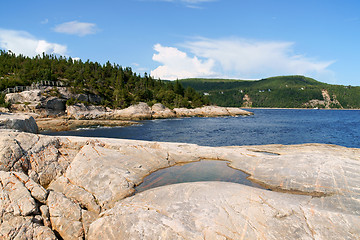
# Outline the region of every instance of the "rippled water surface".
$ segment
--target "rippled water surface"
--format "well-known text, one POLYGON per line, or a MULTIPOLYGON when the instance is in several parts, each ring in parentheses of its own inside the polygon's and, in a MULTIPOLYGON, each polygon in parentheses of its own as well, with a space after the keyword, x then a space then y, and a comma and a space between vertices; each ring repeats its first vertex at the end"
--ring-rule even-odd
POLYGON ((131 139, 157 141, 178 142, 195 143, 200 145, 213 146, 244 145, 283 144, 318 143, 334 144, 343 146, 360 148, 360 111, 356 110, 318 110, 250 109, 255 113, 253 116, 239 117, 197 118, 168 119, 160 120, 142 121, 141 125, 135 126, 112 128, 98 128, 64 132, 48 133, 51 135, 64 135, 98 137, 120 138, 131 139))

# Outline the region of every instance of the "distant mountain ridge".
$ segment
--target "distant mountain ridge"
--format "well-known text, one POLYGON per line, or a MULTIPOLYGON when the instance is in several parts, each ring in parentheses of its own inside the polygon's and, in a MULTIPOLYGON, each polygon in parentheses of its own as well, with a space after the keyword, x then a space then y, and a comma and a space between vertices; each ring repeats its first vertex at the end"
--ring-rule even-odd
POLYGON ((207 96, 211 103, 221 106, 246 107, 262 107, 285 108, 337 108, 356 109, 360 108, 360 87, 338 85, 334 85, 323 83, 311 78, 299 75, 294 75, 290 76, 280 76, 267 78, 258 80, 212 79, 197 78, 189 79, 183 79, 178 81, 185 87, 191 87, 207 96))

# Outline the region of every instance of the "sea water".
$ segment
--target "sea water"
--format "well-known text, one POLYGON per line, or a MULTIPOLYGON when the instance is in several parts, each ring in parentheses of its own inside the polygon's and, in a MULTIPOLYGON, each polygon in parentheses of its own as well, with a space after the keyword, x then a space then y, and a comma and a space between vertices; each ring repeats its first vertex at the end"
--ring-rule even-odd
POLYGON ((250 116, 203 118, 198 117, 141 121, 139 125, 123 127, 107 128, 83 129, 74 131, 46 133, 50 135, 60 135, 117 138, 156 141, 193 143, 205 146, 225 146, 248 145, 281 144, 291 144, 314 143, 336 144, 342 146, 360 148, 360 110, 337 110, 293 109, 250 109, 255 114, 250 116))

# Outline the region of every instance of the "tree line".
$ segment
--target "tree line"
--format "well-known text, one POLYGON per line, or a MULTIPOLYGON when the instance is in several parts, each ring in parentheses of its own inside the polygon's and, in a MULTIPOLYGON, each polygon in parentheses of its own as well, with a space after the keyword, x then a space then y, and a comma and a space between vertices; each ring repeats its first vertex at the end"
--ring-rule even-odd
MULTIPOLYGON (((108 61, 106 64, 102 64, 88 60, 85 62, 66 57, 46 54, 38 55, 32 58, 22 55, 17 55, 9 51, 0 50, 0 92, 9 87, 20 86, 28 86, 41 80, 62 81, 68 86, 73 93, 85 93, 99 95, 102 99, 101 104, 112 108, 124 108, 139 102, 147 102, 150 106, 156 103, 161 103, 170 108, 179 107, 193 108, 209 104, 209 100, 201 94, 197 92, 191 87, 184 88, 179 82, 163 81, 159 79, 154 79, 146 73, 142 76, 133 72, 130 67, 123 67, 117 64, 112 64, 108 61)), ((4 105, 4 94, 0 95, 0 105, 4 105)), ((71 100, 74 104, 77 100, 71 100)))

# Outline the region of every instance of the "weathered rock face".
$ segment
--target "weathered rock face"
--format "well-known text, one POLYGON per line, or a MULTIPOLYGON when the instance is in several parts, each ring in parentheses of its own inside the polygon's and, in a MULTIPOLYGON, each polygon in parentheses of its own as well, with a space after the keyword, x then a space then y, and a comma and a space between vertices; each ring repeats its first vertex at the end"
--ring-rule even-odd
POLYGON ((8 108, 2 107, 0 107, 0 113, 9 113, 10 112, 8 108))
POLYGON ((151 109, 146 103, 140 102, 139 104, 130 106, 130 107, 120 110, 115 110, 112 116, 112 118, 117 119, 134 120, 139 119, 139 120, 144 119, 151 119, 151 109))
POLYGON ((230 108, 215 106, 204 106, 204 107, 192 109, 180 108, 174 108, 174 112, 175 111, 177 116, 180 117, 191 117, 195 116, 206 117, 229 116, 244 115, 252 115, 253 113, 243 110, 239 108, 230 108))
POLYGON ((42 87, 41 89, 19 92, 21 93, 12 93, 6 94, 5 101, 12 103, 11 110, 14 112, 26 112, 35 113, 43 117, 51 116, 64 115, 66 108, 66 101, 71 98, 76 100, 89 102, 94 104, 98 104, 101 102, 101 98, 99 96, 87 94, 74 94, 70 92, 68 88, 64 87, 53 88, 51 87, 42 87))
POLYGON ((47 204, 49 208, 50 219, 52 227, 57 232, 61 235, 63 239, 80 239, 84 236, 84 232, 83 227, 81 221, 81 210, 80 205, 67 198, 61 193, 51 191, 47 200, 47 204))
POLYGON ((93 139, 77 137, 52 137, 19 132, 3 131, 0 137, 0 238, 8 239, 21 238, 55 239, 55 232, 64 239, 174 239, 354 239, 360 238, 360 150, 330 145, 310 144, 287 146, 279 145, 228 147, 202 147, 194 144, 150 142, 118 139, 93 139), (251 179, 275 191, 262 190, 233 183, 215 182, 190 183, 171 185, 145 191, 132 196, 135 186, 139 184, 145 176, 159 169, 177 164, 196 161, 202 159, 228 160, 230 166, 248 173, 251 179))
POLYGON ((330 109, 334 107, 341 108, 343 108, 339 101, 336 99, 336 95, 333 95, 331 99, 330 95, 326 89, 324 89, 320 92, 322 92, 323 100, 313 99, 303 105, 306 107, 312 107, 310 108, 319 107, 327 109, 330 109))
POLYGON ((34 118, 32 116, 21 114, 1 113, 0 114, 0 129, 12 129, 24 132, 36 133, 38 132, 38 128, 34 118))
POLYGON ((103 214, 101 218, 91 224, 89 232, 89 239, 115 239, 114 235, 120 239, 152 239, 156 236, 160 236, 164 239, 334 239, 338 236, 343 239, 356 239, 360 233, 359 217, 349 214, 326 211, 320 206, 313 202, 312 198, 308 196, 281 194, 269 191, 257 189, 234 183, 208 182, 200 182, 198 183, 187 183, 171 185, 146 191, 119 202, 111 209, 103 214))
POLYGON ((176 108, 172 110, 159 103, 155 104, 150 108, 146 103, 140 102, 139 104, 133 105, 125 109, 117 110, 106 109, 102 107, 92 106, 93 105, 86 106, 83 104, 76 104, 71 106, 67 106, 67 111, 68 117, 78 119, 107 119, 130 120, 156 119, 161 118, 188 117, 200 116, 203 117, 231 116, 242 115, 252 115, 252 113, 238 108, 229 108, 214 106, 207 106, 200 108, 191 109, 183 108, 176 108))
POLYGON ((20 172, 8 172, 0 171, 0 215, 1 219, 0 224, 0 238, 3 239, 57 239, 51 229, 41 224, 42 220, 41 216, 37 215, 39 212, 38 204, 35 202, 45 203, 47 196, 47 191, 41 186, 36 183, 26 175, 20 172))
POLYGON ((25 91, 18 93, 12 93, 6 94, 5 99, 6 102, 9 102, 13 104, 19 103, 30 102, 38 102, 42 100, 43 98, 41 94, 41 90, 33 90, 29 91, 25 91))
POLYGON ((109 114, 104 107, 100 106, 88 105, 88 106, 82 103, 78 103, 70 106, 66 106, 66 112, 68 117, 74 118, 79 120, 80 119, 94 119, 105 118, 109 114))
POLYGON ((166 107, 162 104, 161 103, 157 103, 153 105, 151 109, 152 113, 152 118, 156 119, 161 118, 172 118, 176 117, 176 115, 174 111, 166 107))
POLYGON ((243 100, 243 107, 252 107, 252 103, 253 104, 249 95, 247 94, 245 94, 242 100, 243 100))

